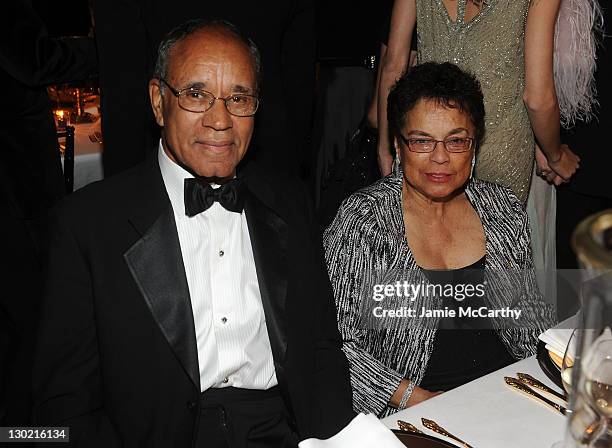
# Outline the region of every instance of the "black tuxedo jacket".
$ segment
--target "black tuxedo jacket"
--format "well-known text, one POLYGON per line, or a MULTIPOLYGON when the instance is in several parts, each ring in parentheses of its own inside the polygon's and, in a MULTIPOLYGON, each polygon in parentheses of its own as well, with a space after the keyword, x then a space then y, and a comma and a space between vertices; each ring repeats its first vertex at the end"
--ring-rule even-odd
MULTIPOLYGON (((200 393, 198 359, 190 298, 172 208, 163 183, 155 153, 142 164, 118 176, 91 185, 66 198, 56 211, 50 244, 46 288, 34 372, 35 424, 71 426, 71 438, 77 446, 191 447, 198 417, 200 393)), ((290 183, 279 181, 250 164, 238 173, 245 179, 249 192, 245 207, 267 325, 279 385, 300 438, 330 436, 342 428, 352 416, 348 365, 341 349, 332 294, 306 196, 290 183)))
POLYGON ((311 126, 315 73, 314 0, 268 0, 264 1, 242 0, 220 1, 184 0, 94 0, 94 10, 100 69, 101 104, 103 116, 104 152, 103 157, 105 176, 113 175, 135 165, 143 160, 148 150, 155 147, 160 135, 151 110, 148 93, 148 83, 153 71, 160 41, 170 30, 189 19, 200 18, 227 19, 253 39, 260 49, 264 75, 260 91, 261 102, 249 157, 253 157, 267 167, 275 166, 280 170, 296 171, 300 162, 309 156, 305 141, 311 126))

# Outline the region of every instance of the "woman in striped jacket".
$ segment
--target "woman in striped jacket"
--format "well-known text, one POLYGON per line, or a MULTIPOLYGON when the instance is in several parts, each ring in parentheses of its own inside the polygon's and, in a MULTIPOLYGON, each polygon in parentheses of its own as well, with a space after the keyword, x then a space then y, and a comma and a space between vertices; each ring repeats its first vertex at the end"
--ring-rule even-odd
POLYGON ((477 80, 451 63, 428 63, 415 67, 399 79, 388 98, 388 118, 391 137, 400 160, 392 174, 346 199, 324 235, 326 259, 335 294, 340 328, 351 370, 355 410, 384 416, 476 378, 534 353, 539 333, 554 324, 553 308, 545 303, 536 284, 530 247, 528 219, 522 204, 510 189, 471 177, 476 152, 484 134, 484 109, 481 89, 477 80))

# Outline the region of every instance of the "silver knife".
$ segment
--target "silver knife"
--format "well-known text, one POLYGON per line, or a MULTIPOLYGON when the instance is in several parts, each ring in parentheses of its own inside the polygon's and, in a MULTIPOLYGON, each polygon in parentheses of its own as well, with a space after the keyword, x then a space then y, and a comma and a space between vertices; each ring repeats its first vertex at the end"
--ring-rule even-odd
POLYGON ((567 402, 567 398, 565 395, 558 392, 554 390, 530 375, 526 373, 522 373, 518 372, 517 376, 519 380, 527 385, 540 390, 558 398, 563 401, 567 402))
POLYGON ((567 409, 564 407, 544 397, 530 388, 519 380, 515 378, 511 377, 504 377, 506 384, 515 389, 519 391, 524 393, 548 406, 563 415, 567 415, 567 409))

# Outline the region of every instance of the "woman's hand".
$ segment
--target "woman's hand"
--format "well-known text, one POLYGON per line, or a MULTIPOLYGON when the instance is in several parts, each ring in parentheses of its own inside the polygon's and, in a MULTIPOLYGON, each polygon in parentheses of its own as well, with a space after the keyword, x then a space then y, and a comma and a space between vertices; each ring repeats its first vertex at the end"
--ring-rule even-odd
POLYGON ((565 181, 569 181, 579 167, 580 158, 574 153, 571 150, 565 143, 560 146, 560 154, 556 160, 548 160, 548 164, 551 170, 565 181))
MULTIPOLYGON (((406 404, 406 408, 412 406, 426 400, 442 393, 443 392, 431 392, 417 386, 415 386, 406 404)), ((410 380, 403 378, 398 387, 389 402, 390 407, 398 408, 404 393, 406 389, 410 384, 410 380)))
POLYGON ((536 170, 536 174, 544 179, 551 184, 558 186, 562 184, 565 181, 551 169, 548 163, 546 156, 542 151, 540 147, 536 143, 535 150, 536 170))
POLYGON ((408 407, 412 406, 429 399, 433 397, 443 393, 442 391, 433 392, 419 387, 415 387, 407 403, 408 407))

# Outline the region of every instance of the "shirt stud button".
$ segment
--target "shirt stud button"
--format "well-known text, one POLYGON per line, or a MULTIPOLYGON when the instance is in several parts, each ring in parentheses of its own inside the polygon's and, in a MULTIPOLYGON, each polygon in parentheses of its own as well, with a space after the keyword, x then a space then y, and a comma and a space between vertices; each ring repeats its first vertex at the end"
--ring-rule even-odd
POLYGON ((223 383, 226 384, 229 382, 229 377, 228 379, 227 377, 223 379, 223 383))
POLYGON ((222 250, 219 251, 219 256, 222 257, 224 256, 224 251, 222 250))
POLYGON ((227 321, 227 318, 226 317, 222 317, 221 321, 224 325, 227 321))

